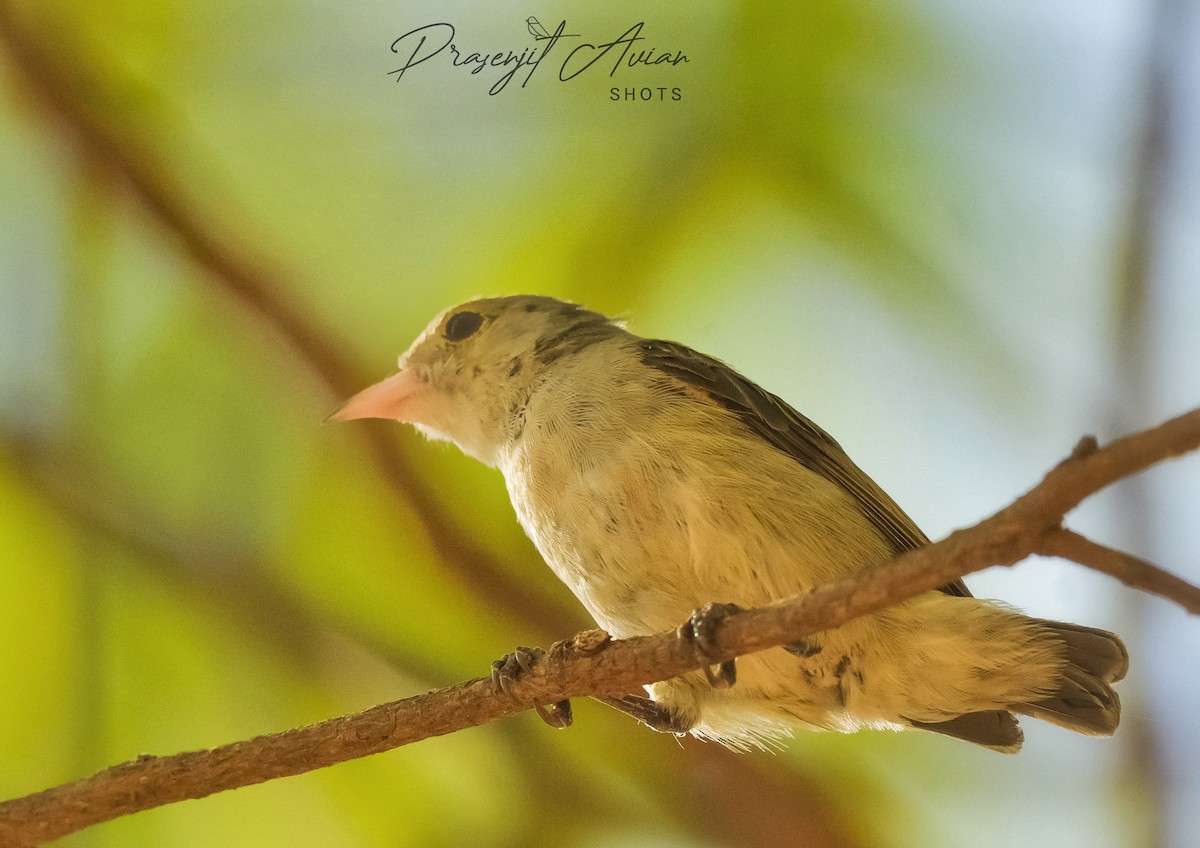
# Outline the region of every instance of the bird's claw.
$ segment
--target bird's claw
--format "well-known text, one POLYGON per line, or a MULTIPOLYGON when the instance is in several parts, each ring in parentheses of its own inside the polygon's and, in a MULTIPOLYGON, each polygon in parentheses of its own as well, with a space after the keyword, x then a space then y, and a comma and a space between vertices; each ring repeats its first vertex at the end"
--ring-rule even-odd
POLYGON ((570 700, 563 700, 548 706, 535 704, 534 709, 542 720, 548 725, 557 729, 565 729, 573 724, 573 712, 570 700))
MULTIPOLYGON (((728 617, 741 611, 737 605, 724 603, 711 603, 694 611, 686 624, 680 628, 680 637, 690 642, 697 659, 704 661, 710 656, 716 631, 721 621, 728 617)), ((711 686, 716 689, 724 689, 732 687, 736 680, 736 661, 731 659, 718 663, 716 673, 706 661, 702 667, 706 678, 711 686)))
MULTIPOLYGON (((495 690, 504 694, 514 700, 520 700, 515 691, 514 687, 522 675, 531 669, 546 653, 543 649, 520 646, 513 651, 493 662, 491 668, 491 681, 495 690)), ((574 720, 570 700, 563 700, 547 707, 539 704, 533 705, 536 712, 544 722, 557 729, 563 729, 570 726, 574 720)))
POLYGON ((815 636, 805 638, 782 646, 784 650, 800 658, 811 658, 821 653, 823 646, 820 640, 815 636))
POLYGON ((540 648, 533 648, 518 646, 515 650, 494 661, 491 666, 491 681, 495 689, 515 700, 518 698, 512 688, 522 675, 535 665, 545 652, 540 648))
POLYGON ((736 662, 733 658, 717 665, 715 673, 709 665, 703 666, 703 671, 707 680, 713 689, 725 689, 730 688, 736 683, 736 662))

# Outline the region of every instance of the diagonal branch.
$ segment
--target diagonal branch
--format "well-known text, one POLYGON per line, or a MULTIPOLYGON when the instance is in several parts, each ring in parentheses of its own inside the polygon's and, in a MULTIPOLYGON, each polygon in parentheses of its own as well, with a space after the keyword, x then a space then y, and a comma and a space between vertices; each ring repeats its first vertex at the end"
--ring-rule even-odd
MULTIPOLYGON (((488 680, 478 679, 306 727, 204 750, 163 757, 145 756, 85 779, 0 804, 0 841, 19 846, 39 844, 111 818, 161 805, 316 769, 506 717, 530 706, 594 694, 623 693, 650 682, 677 676, 700 667, 692 644, 667 633, 610 642, 600 631, 588 631, 561 645, 516 682, 513 699, 497 692, 488 680)), ((1047 540, 1060 534, 1063 516, 1087 496, 1149 466, 1200 447, 1200 412, 1199 408, 1152 429, 1114 441, 1101 449, 1090 443, 1052 470, 1035 488, 988 519, 923 548, 906 553, 888 565, 793 598, 724 619, 713 639, 708 661, 716 662, 791 642, 834 627, 992 565, 1011 565, 1046 548, 1047 540)), ((1194 612, 1195 587, 1165 587, 1162 593, 1194 612)), ((1135 571, 1144 565, 1129 557, 1124 566, 1135 571)))
MULTIPOLYGON (((64 456, 45 454, 27 443, 0 439, 0 460, 16 469, 48 504, 76 526, 128 552, 191 597, 212 600, 224 615, 304 668, 312 666, 318 645, 350 640, 416 681, 446 679, 447 673, 413 650, 314 612, 270 576, 276 570, 261 562, 228 564, 216 569, 204 552, 213 547, 199 540, 175 538, 144 515, 132 514, 120 494, 79 485, 88 472, 64 456)), ((630 776, 648 792, 660 794, 665 809, 672 809, 684 825, 708 836, 724 827, 728 832, 727 844, 762 847, 806 844, 850 848, 858 843, 846 834, 824 791, 803 775, 790 775, 784 783, 755 768, 749 760, 718 746, 673 747, 663 752, 670 773, 706 775, 690 792, 680 793, 677 785, 648 780, 641 771, 630 776), (742 797, 775 798, 770 814, 747 808, 742 797)), ((528 753, 528 745, 520 740, 521 729, 514 725, 509 743, 528 753)))

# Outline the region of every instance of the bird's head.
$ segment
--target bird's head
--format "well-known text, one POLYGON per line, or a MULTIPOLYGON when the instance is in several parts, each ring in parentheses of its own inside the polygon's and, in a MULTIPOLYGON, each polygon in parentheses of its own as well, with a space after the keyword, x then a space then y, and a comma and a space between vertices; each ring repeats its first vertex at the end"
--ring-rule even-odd
POLYGON ((605 316, 553 298, 529 295, 473 300, 440 313, 400 358, 398 372, 354 395, 329 417, 334 421, 379 417, 409 423, 432 439, 451 441, 467 454, 494 467, 499 449, 511 438, 510 427, 550 367, 593 342, 622 331, 605 316))

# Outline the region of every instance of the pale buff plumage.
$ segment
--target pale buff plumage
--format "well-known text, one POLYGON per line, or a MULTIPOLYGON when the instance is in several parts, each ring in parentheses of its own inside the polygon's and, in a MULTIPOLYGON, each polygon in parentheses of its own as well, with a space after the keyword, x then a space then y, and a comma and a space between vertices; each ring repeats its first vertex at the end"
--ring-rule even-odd
MULTIPOLYGON (((409 422, 503 472, 518 518, 547 562, 602 627, 617 637, 671 630, 707 601, 757 606, 882 563, 925 540, 915 526, 826 436, 787 407, 720 364, 680 346, 643 340, 600 316, 548 298, 525 296, 474 301, 441 314, 402 358, 400 373, 348 402, 339 417, 388 417, 409 422), (810 457, 787 441, 799 431, 818 448, 810 457)), ((739 659, 737 685, 715 690, 701 672, 647 687, 651 698, 694 734, 737 747, 772 744, 796 725, 849 732, 860 728, 903 729, 993 711, 1005 728, 984 732, 931 728, 1005 751, 1020 747, 1020 733, 1005 710, 1029 713, 1084 732, 1111 733, 1120 707, 1107 684, 1124 674, 1124 649, 1112 634, 1032 619, 996 602, 933 591, 809 640, 800 652, 777 649, 739 659), (1070 715, 1081 688, 1089 699, 1082 721, 1070 715)))

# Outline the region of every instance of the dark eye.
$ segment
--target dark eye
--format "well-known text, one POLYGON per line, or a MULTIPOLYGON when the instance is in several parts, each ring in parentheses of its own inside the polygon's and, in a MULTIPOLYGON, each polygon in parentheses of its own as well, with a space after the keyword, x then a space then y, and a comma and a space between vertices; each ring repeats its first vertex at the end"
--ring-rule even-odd
POLYGON ((479 329, 483 322, 483 316, 478 312, 464 311, 451 316, 446 323, 443 333, 446 339, 452 341, 464 340, 472 335, 479 329))

